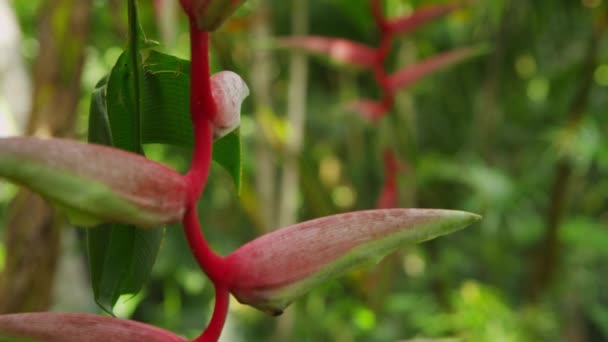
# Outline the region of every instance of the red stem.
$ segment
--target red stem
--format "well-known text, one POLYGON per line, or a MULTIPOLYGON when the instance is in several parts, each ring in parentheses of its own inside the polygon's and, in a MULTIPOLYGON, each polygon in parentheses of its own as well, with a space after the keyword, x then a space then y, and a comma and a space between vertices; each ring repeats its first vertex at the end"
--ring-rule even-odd
POLYGON ((213 129, 210 121, 203 119, 198 124, 194 123, 194 150, 190 168, 185 177, 188 178, 189 184, 189 199, 190 203, 196 203, 200 197, 207 181, 212 157, 213 129))
POLYGON ((216 342, 219 338, 223 329, 228 311, 229 303, 229 291, 224 287, 217 284, 215 286, 215 304, 213 314, 210 323, 202 334, 192 342, 216 342))
POLYGON ((216 284, 220 283, 224 284, 224 258, 213 251, 205 239, 200 226, 196 208, 194 203, 187 210, 183 221, 184 231, 191 250, 200 267, 211 280, 216 284))
POLYGON ((372 12, 372 14, 375 20, 377 26, 381 33, 383 33, 388 30, 388 24, 384 15, 381 0, 370 0, 370 4, 372 12))
POLYGON ((372 11, 376 22, 377 27, 381 34, 380 46, 376 50, 376 62, 373 68, 374 75, 377 82, 381 88, 383 93, 382 104, 387 113, 393 105, 394 99, 394 94, 390 86, 389 78, 385 70, 385 61, 390 51, 390 48, 392 44, 393 34, 387 28, 387 22, 383 15, 380 0, 371 0, 372 11))
POLYGON ((208 176, 212 152, 212 131, 211 120, 217 111, 215 103, 212 96, 211 89, 209 61, 209 33, 200 31, 197 27, 192 17, 190 17, 191 53, 191 100, 190 104, 191 114, 191 118, 193 123, 195 140, 192 163, 188 172, 187 176, 190 180, 190 199, 194 202, 200 197, 208 176))
POLYGON ((376 81, 381 88, 383 93, 382 106, 384 108, 384 112, 373 118, 375 121, 379 119, 392 108, 394 100, 394 94, 390 87, 389 78, 385 70, 385 61, 390 51, 393 35, 389 28, 388 22, 384 15, 381 0, 370 0, 370 6, 377 28, 381 34, 379 47, 376 50, 376 57, 374 66, 372 68, 376 81))
POLYGON ((186 14, 190 17, 194 16, 193 15, 192 6, 192 0, 180 0, 180 2, 186 14))
POLYGON ((214 312, 209 324, 203 333, 194 341, 201 342, 213 342, 217 341, 222 331, 228 310, 229 298, 229 293, 224 281, 224 259, 213 251, 205 239, 199 223, 196 206, 207 181, 212 157, 213 131, 212 120, 217 111, 216 105, 213 99, 211 90, 209 58, 209 33, 201 31, 197 28, 192 9, 192 4, 190 0, 181 0, 181 4, 189 17, 191 42, 190 101, 191 118, 194 130, 194 149, 190 168, 186 176, 189 183, 189 204, 184 217, 183 224, 185 234, 192 253, 203 271, 215 285, 216 295, 214 312))
POLYGON ((229 292, 225 284, 224 259, 212 250, 205 239, 200 226, 195 203, 187 209, 183 223, 184 229, 191 251, 201 268, 214 284, 215 288, 215 305, 212 317, 206 329, 194 342, 216 342, 221 334, 227 315, 229 303, 229 292))

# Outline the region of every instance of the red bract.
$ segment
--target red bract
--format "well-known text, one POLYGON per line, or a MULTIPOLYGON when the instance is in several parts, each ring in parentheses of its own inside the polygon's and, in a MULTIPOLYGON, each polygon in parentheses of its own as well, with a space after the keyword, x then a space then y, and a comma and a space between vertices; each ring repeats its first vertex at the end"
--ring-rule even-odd
POLYGON ((311 53, 315 53, 327 56, 335 62, 353 65, 362 67, 371 68, 377 63, 377 58, 375 49, 363 44, 345 39, 316 36, 304 36, 300 37, 293 37, 278 39, 279 46, 298 49, 311 53))
POLYGON ((412 14, 392 19, 387 19, 386 26, 389 33, 394 34, 406 33, 416 29, 434 19, 447 14, 463 6, 463 3, 446 3, 448 4, 430 5, 416 9, 412 14))
POLYGON ((376 82, 383 92, 381 101, 365 100, 358 100, 348 105, 346 109, 358 112, 365 118, 375 123, 393 107, 395 91, 416 81, 434 71, 462 60, 474 54, 475 49, 462 49, 431 57, 426 60, 404 68, 392 75, 387 74, 384 64, 389 54, 393 39, 396 34, 408 32, 434 19, 449 13, 465 5, 462 3, 450 3, 423 7, 416 10, 410 15, 389 19, 384 16, 381 0, 370 0, 370 5, 376 24, 377 28, 381 35, 379 44, 377 48, 372 47, 356 42, 344 39, 318 36, 303 36, 278 39, 279 46, 300 49, 310 53, 315 53, 327 56, 332 60, 340 63, 362 67, 368 69, 373 72, 376 82))
POLYGON ((119 342, 134 341, 157 342, 186 342, 187 340, 163 329, 134 321, 84 313, 56 313, 44 312, 42 313, 31 313, 0 315, 0 338, 14 338, 18 340, 24 339, 45 342, 119 342))
POLYGON ((226 281, 229 289, 240 302, 251 305, 271 314, 280 314, 285 307, 296 298, 320 283, 336 277, 355 266, 370 260, 378 260, 402 245, 424 241, 461 229, 479 219, 478 215, 459 211, 428 209, 384 209, 355 212, 330 216, 296 224, 273 232, 249 242, 232 253, 225 259, 226 281))
MULTIPOLYGON (((469 48, 464 48, 432 56, 420 62, 409 65, 391 75, 385 74, 378 58, 379 54, 373 49, 365 45, 347 40, 314 36, 282 38, 279 43, 285 47, 299 48, 309 52, 325 54, 329 57, 338 62, 365 67, 373 69, 382 87, 387 93, 382 101, 363 99, 354 101, 347 105, 348 110, 356 111, 371 122, 375 122, 391 109, 393 93, 402 88, 409 86, 427 75, 480 53, 481 49, 469 48)), ((449 6, 436 6, 426 9, 415 17, 418 22, 424 19, 428 20, 432 15, 436 16, 459 7, 460 3, 449 6)))
POLYGON ((431 73, 468 58, 479 54, 480 49, 468 48, 463 48, 432 56, 424 60, 407 66, 389 76, 388 81, 388 86, 392 91, 396 91, 412 84, 431 73))
MULTIPOLYGON (((191 55, 190 82, 190 109, 195 138, 192 161, 186 177, 141 156, 107 147, 57 139, 13 138, 0 140, 0 175, 27 186, 66 208, 75 217, 90 224, 105 221, 133 224, 145 227, 182 220, 189 246, 201 268, 213 282, 216 294, 214 311, 206 330, 195 341, 217 341, 222 331, 228 309, 230 291, 239 301, 277 315, 293 300, 320 283, 336 277, 357 265, 380 259, 403 245, 425 241, 462 228, 480 219, 479 215, 458 211, 431 209, 386 209, 355 212, 321 218, 285 227, 247 243, 225 258, 213 252, 202 234, 196 208, 209 174, 214 130, 220 136, 238 125, 241 103, 249 90, 237 74, 222 71, 211 78, 209 64, 209 30, 216 29, 244 0, 180 0, 190 20, 191 55)), ((371 68, 384 93, 382 101, 361 100, 353 104, 353 108, 372 121, 376 121, 391 108, 396 89, 404 87, 433 71, 471 55, 476 50, 464 49, 429 58, 388 76, 384 70, 384 63, 390 49, 392 34, 405 31, 452 10, 460 5, 443 5, 425 8, 408 17, 388 21, 383 17, 379 0, 372 0, 372 10, 383 39, 378 50, 348 40, 318 37, 298 37, 281 40, 282 45, 328 55, 334 61, 371 68)), ((160 329, 136 322, 86 314, 50 313, 34 313, 0 316, 0 332, 11 336, 61 342, 80 341, 186 341, 180 337, 160 329)), ((398 163, 393 153, 389 150, 385 153, 386 187, 378 206, 396 206, 396 178, 398 163)))
POLYGON ((384 167, 384 185, 378 200, 376 207, 378 209, 393 208, 397 206, 398 200, 397 175, 399 168, 399 163, 393 151, 389 149, 385 149, 383 157, 384 167))
POLYGON ((346 106, 346 109, 352 111, 359 113, 363 118, 371 122, 375 122, 381 118, 385 113, 389 111, 385 103, 367 99, 361 99, 352 102, 346 106))
POLYGON ((187 181, 182 175, 163 165, 136 154, 104 146, 59 139, 17 138, 0 138, 0 175, 40 193, 68 211, 68 215, 78 224, 85 225, 107 222, 133 224, 142 227, 152 227, 167 223, 180 222, 187 206, 187 181))

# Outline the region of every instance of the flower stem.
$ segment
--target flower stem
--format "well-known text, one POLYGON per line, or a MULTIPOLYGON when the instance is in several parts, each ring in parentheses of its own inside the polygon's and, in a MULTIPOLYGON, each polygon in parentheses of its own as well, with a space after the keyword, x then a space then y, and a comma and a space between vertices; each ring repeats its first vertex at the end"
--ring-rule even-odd
POLYGON ((130 0, 127 2, 128 6, 128 47, 127 52, 129 56, 130 64, 130 70, 133 74, 130 83, 132 90, 132 94, 134 101, 134 109, 132 113, 133 125, 134 129, 129 133, 134 136, 130 141, 133 143, 127 149, 139 154, 143 154, 143 149, 141 143, 141 99, 142 95, 141 90, 141 56, 139 50, 140 38, 138 12, 136 0, 130 0))
POLYGON ((210 323, 202 334, 192 342, 215 342, 219 339, 225 323, 229 305, 229 293, 227 289, 221 285, 215 284, 215 304, 213 314, 210 323))
POLYGON ((200 267, 205 273, 215 284, 224 283, 224 269, 223 271, 224 260, 221 256, 214 252, 208 244, 203 235, 199 222, 195 204, 192 204, 187 210, 183 221, 184 231, 191 250, 200 267))
POLYGON ((215 103, 212 96, 211 89, 209 59, 209 33, 200 31, 197 27, 192 17, 190 17, 191 53, 191 98, 190 102, 191 118, 193 123, 195 142, 192 162, 189 170, 187 176, 190 180, 191 188, 190 193, 191 201, 195 202, 200 197, 207 180, 211 160, 212 150, 212 129, 211 120, 217 111, 215 103))
POLYGON ((190 0, 181 0, 182 5, 189 18, 190 26, 191 49, 190 92, 190 106, 191 116, 194 132, 194 149, 191 164, 186 176, 189 182, 189 204, 183 220, 184 231, 192 253, 203 271, 215 285, 215 307, 210 323, 202 334, 193 341, 200 342, 214 342, 218 340, 224 325, 228 309, 229 299, 229 292, 225 284, 224 267, 224 259, 212 250, 205 239, 199 223, 197 211, 197 202, 201 195, 207 181, 212 157, 213 131, 212 120, 218 110, 212 96, 210 76, 209 49, 209 33, 198 29, 192 10, 192 4, 190 0))
POLYGON ((370 5, 372 13, 372 17, 373 16, 376 23, 376 25, 383 34, 388 28, 387 22, 385 17, 381 0, 370 0, 370 5))

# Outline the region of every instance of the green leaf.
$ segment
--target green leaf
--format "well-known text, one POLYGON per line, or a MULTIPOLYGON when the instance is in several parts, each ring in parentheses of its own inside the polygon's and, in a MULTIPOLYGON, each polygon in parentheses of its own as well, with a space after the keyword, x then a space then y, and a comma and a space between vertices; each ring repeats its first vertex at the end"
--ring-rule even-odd
POLYGON ((91 278, 96 303, 105 311, 112 314, 112 308, 122 294, 135 294, 139 292, 148 279, 155 261, 164 233, 164 229, 157 229, 150 231, 143 231, 130 225, 112 224, 105 224, 94 229, 88 230, 88 245, 89 263, 91 271, 91 278))
MULTIPOLYGON (((135 294, 140 291, 150 274, 164 234, 164 228, 158 228, 147 231, 140 230, 131 225, 107 224, 90 231, 87 238, 92 283, 95 300, 101 308, 110 313, 118 298, 124 294, 135 294)), ((139 48, 144 39, 138 19, 135 0, 129 0, 129 48, 121 54, 111 72, 108 80, 106 104, 109 127, 104 127, 104 120, 100 118, 103 112, 94 95, 92 100, 89 137, 90 141, 114 146, 126 150, 142 154, 141 139, 141 113, 142 63, 139 48), (112 133, 104 136, 103 131, 112 133)))
POLYGON ((241 157, 241 148, 240 129, 238 129, 214 142, 213 149, 213 160, 224 167, 228 171, 235 183, 238 192, 240 193, 242 176, 241 157))
MULTIPOLYGON (((163 229, 155 229, 149 232, 139 230, 130 225, 110 224, 105 224, 87 232, 89 263, 95 300, 101 308, 110 313, 113 306, 121 295, 127 293, 137 293, 146 281, 154 263, 163 235, 163 229)), ((93 92, 89 121, 89 141, 100 144, 112 145, 112 137, 110 133, 103 88, 98 88, 93 92)))
POLYGON ((134 66, 131 64, 128 49, 121 54, 111 72, 108 81, 106 94, 108 119, 112 135, 113 145, 119 148, 138 153, 142 152, 139 132, 140 132, 138 116, 138 106, 135 104, 138 103, 132 81, 136 76, 133 72, 134 66))
POLYGON ((112 146, 112 138, 107 111, 106 100, 106 93, 108 77, 106 76, 99 81, 95 87, 94 91, 92 92, 89 113, 88 140, 90 142, 112 146))
POLYGON ((41 340, 37 339, 28 338, 12 336, 7 334, 8 335, 0 334, 0 342, 42 342, 41 340))
MULTIPOLYGON (((142 126, 141 131, 143 143, 157 143, 175 145, 192 149, 194 136, 190 116, 189 105, 190 83, 189 79, 190 67, 189 61, 181 59, 152 50, 143 65, 144 69, 142 103, 142 126)), ((216 141, 213 148, 213 160, 226 169, 233 179, 238 190, 240 191, 241 177, 241 149, 240 136, 237 130, 216 141)))
POLYGON ((194 140, 193 130, 190 115, 189 105, 190 83, 189 79, 190 65, 188 61, 151 50, 144 64, 142 111, 142 142, 147 143, 157 143, 174 145, 188 148, 192 148, 194 140))

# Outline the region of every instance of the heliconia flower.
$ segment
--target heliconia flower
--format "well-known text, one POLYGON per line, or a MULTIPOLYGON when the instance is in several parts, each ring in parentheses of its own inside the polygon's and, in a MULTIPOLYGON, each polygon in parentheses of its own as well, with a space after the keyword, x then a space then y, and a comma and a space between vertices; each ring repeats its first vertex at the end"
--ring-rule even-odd
POLYGON ((433 209, 383 209, 354 212, 329 216, 293 225, 273 232, 256 239, 244 245, 225 258, 226 284, 232 294, 241 302, 272 314, 280 314, 284 308, 296 298, 320 283, 336 277, 355 266, 372 261, 378 261, 383 257, 404 245, 428 240, 460 229, 480 219, 480 216, 468 212, 433 209))
POLYGON ((240 121, 241 105, 243 101, 249 94, 249 89, 246 84, 239 75, 231 71, 221 71, 211 76, 212 95, 216 103, 218 111, 213 118, 214 134, 215 138, 219 138, 231 132, 240 125, 240 121))
POLYGON ((361 115, 365 119, 371 122, 375 122, 388 112, 389 110, 383 102, 373 100, 365 99, 360 99, 352 102, 346 105, 346 110, 355 112, 361 115))
POLYGON ((394 34, 405 33, 414 30, 432 20, 450 13, 455 10, 463 7, 464 3, 448 3, 444 4, 438 4, 425 6, 415 10, 412 14, 391 19, 386 23, 389 31, 394 34))
POLYGON ((371 68, 377 63, 377 55, 375 49, 366 45, 346 39, 322 37, 323 36, 298 36, 279 39, 277 44, 281 47, 299 49, 310 53, 314 53, 326 56, 335 62, 357 66, 371 68))
POLYGON ((193 5, 192 9, 199 29, 203 31, 213 31, 220 27, 223 22, 235 12, 237 8, 245 2, 245 0, 193 0, 193 5))
POLYGON ((146 324, 134 321, 97 315, 77 313, 39 312, 41 313, 28 313, 0 315, 0 340, 4 341, 6 337, 16 341, 65 342, 135 341, 158 342, 186 342, 187 340, 168 331, 146 324))
POLYGON ((87 144, 69 140, 15 137, 0 139, 0 176, 31 189, 65 210, 72 223, 83 226, 90 226, 104 222, 131 224, 145 228, 181 221, 187 204, 187 181, 185 177, 165 166, 139 155, 101 145, 87 144))
POLYGON ((486 51, 484 47, 479 47, 475 48, 463 48, 454 50, 444 53, 434 55, 423 60, 407 66, 389 76, 389 86, 392 91, 397 91, 397 90, 408 86, 431 73, 471 57, 476 56, 486 51))

